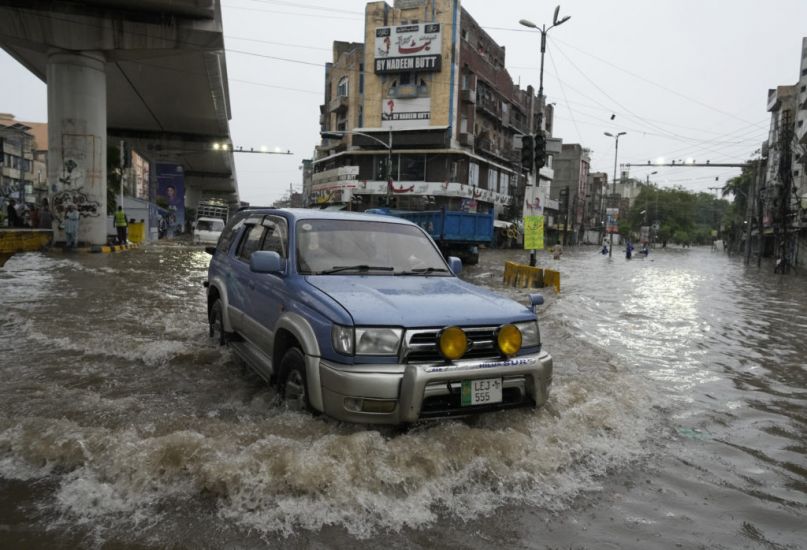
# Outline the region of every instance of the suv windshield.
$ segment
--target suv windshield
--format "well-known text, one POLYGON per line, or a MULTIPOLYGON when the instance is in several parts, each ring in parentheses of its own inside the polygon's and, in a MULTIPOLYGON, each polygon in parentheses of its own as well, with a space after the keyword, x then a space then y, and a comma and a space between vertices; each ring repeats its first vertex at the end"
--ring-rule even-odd
POLYGON ((446 276, 450 274, 440 253, 417 226, 370 221, 324 219, 320 220, 301 220, 297 222, 297 270, 303 274, 376 275, 403 275, 446 276))

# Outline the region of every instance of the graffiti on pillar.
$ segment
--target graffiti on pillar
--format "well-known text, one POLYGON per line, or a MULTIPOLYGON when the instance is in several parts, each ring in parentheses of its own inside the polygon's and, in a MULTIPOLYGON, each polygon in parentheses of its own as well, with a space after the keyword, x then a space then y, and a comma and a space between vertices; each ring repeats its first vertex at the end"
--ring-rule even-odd
POLYGON ((83 189, 83 175, 79 165, 74 159, 65 160, 63 173, 58 179, 61 184, 61 190, 53 194, 52 203, 54 214, 58 221, 62 224, 69 204, 74 204, 81 217, 95 217, 99 216, 100 203, 92 199, 90 195, 83 189))
POLYGON ((82 218, 98 217, 102 215, 100 202, 95 199, 98 192, 105 190, 100 181, 102 172, 100 164, 102 157, 100 153, 100 142, 94 135, 78 134, 62 134, 63 156, 64 161, 61 174, 57 178, 59 183, 52 197, 52 206, 55 218, 61 223, 64 219, 67 209, 70 204, 74 205, 82 218))

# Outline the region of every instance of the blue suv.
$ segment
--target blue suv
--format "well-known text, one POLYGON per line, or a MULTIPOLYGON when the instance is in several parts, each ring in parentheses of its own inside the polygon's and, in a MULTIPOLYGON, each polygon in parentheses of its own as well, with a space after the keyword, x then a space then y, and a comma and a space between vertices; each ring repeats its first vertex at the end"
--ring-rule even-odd
POLYGON ((276 383, 291 408, 320 412, 341 420, 363 423, 404 424, 428 418, 464 416, 489 411, 525 406, 539 407, 546 402, 552 379, 552 357, 542 349, 535 307, 544 301, 539 294, 530 295, 530 308, 457 278, 462 263, 455 257, 444 258, 428 234, 410 221, 385 216, 300 209, 247 208, 238 212, 229 222, 215 248, 207 248, 212 255, 206 284, 211 337, 226 345, 268 381, 276 383))

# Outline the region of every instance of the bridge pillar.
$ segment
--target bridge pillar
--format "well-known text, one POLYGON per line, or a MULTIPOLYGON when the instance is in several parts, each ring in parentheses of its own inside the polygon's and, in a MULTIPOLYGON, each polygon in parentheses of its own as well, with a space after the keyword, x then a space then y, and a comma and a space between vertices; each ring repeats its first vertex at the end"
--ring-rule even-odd
MULTIPOLYGON (((48 173, 50 196, 54 217, 61 225, 69 204, 75 204, 80 214, 78 242, 90 244, 107 244, 107 202, 106 198, 107 180, 107 116, 105 58, 102 52, 69 52, 55 50, 49 53, 46 70, 48 109, 48 173)), ((64 232, 59 230, 56 239, 64 241, 64 232)))

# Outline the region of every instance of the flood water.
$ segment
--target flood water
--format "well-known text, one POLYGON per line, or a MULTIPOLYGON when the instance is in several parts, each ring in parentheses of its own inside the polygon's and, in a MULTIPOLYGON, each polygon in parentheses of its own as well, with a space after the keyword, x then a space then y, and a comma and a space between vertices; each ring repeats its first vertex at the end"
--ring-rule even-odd
MULTIPOLYGON (((593 248, 569 249, 558 262, 539 252, 538 263, 561 271, 561 293, 547 288, 540 316, 544 347, 554 356, 555 372, 550 402, 544 409, 508 411, 470 420, 421 425, 408 432, 348 425, 285 410, 273 390, 243 367, 227 349, 216 347, 207 337, 203 286, 209 257, 201 248, 169 241, 118 254, 27 254, 14 256, 0 272, 0 548, 165 548, 351 548, 355 547, 444 548, 807 548, 807 276, 779 276, 706 249, 658 249, 646 259, 602 256, 593 248)), ((465 270, 463 277, 527 303, 527 291, 501 286, 504 260, 527 261, 524 251, 484 251, 479 265, 465 270)))

